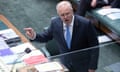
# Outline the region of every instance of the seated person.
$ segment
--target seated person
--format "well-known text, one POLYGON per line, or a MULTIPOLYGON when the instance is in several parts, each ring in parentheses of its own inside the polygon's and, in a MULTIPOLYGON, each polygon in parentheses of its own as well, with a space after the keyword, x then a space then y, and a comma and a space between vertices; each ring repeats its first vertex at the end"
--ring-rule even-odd
POLYGON ((78 9, 77 10, 76 14, 83 16, 85 16, 87 10, 88 11, 92 9, 99 8, 103 8, 101 7, 106 8, 120 8, 120 0, 80 0, 78 9))
POLYGON ((110 5, 104 6, 102 7, 105 8, 120 8, 120 0, 113 0, 113 1, 110 5))

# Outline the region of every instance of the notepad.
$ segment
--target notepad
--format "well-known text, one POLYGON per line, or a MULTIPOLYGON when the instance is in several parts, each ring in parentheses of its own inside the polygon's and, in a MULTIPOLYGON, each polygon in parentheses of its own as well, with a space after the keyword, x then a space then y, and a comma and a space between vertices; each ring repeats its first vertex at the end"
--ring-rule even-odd
POLYGON ((47 62, 49 63, 38 64, 40 65, 35 65, 35 68, 40 72, 56 72, 60 70, 64 70, 63 69, 62 65, 58 62, 47 62))

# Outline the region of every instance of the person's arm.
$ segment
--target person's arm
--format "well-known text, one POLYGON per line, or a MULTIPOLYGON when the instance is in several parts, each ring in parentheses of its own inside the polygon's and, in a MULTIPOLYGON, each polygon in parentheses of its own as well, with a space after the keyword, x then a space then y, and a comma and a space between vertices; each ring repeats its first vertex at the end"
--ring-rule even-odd
POLYGON ((94 7, 92 8, 96 7, 97 3, 97 0, 92 0, 91 3, 91 7, 94 7))
POLYGON ((34 40, 36 36, 36 35, 35 31, 31 28, 24 28, 25 32, 26 30, 26 35, 29 39, 34 40))

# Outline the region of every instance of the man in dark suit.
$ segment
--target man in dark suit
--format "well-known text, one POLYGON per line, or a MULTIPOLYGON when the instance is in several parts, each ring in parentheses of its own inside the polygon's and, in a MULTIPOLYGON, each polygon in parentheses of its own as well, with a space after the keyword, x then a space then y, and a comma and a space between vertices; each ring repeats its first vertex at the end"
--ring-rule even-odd
POLYGON ((81 16, 85 16, 86 12, 92 10, 90 9, 101 8, 120 8, 120 0, 80 0, 79 4, 78 2, 77 12, 76 13, 81 16))
POLYGON ((34 41, 42 42, 46 42, 53 39, 53 37, 56 41, 61 54, 68 53, 60 57, 62 62, 70 71, 71 72, 95 72, 95 71, 97 68, 99 53, 99 48, 97 46, 98 45, 98 41, 97 39, 96 32, 90 21, 78 15, 74 15, 72 6, 70 2, 66 1, 61 1, 61 2, 57 4, 56 9, 59 16, 53 19, 52 18, 51 24, 47 31, 46 31, 42 33, 35 33, 35 31, 31 28, 27 28, 23 29, 26 31, 27 36, 33 40, 34 41), (93 48, 89 48, 89 47, 94 47, 92 46, 96 46, 96 47, 93 48), (84 50, 81 49, 86 49, 88 48, 90 50, 84 50), (81 52, 78 50, 82 50, 81 52), (76 51, 78 52, 73 52, 76 51))

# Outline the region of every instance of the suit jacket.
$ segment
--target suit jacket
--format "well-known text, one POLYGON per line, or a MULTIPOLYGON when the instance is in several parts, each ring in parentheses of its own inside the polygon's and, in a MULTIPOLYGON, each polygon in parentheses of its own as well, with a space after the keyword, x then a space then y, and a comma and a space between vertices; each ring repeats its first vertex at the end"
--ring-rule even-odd
MULTIPOLYGON (((57 17, 51 21, 51 24, 47 31, 43 32, 44 33, 37 34, 35 40, 41 42, 46 42, 54 38, 56 41, 61 54, 66 53, 68 54, 66 54, 59 56, 61 59, 61 60, 65 66, 70 67, 68 66, 72 64, 73 67, 80 72, 80 67, 83 70, 82 66, 83 68, 84 66, 86 70, 86 68, 93 69, 97 69, 97 65, 99 53, 99 48, 96 48, 88 50, 79 51, 80 50, 84 49, 98 45, 98 42, 95 30, 90 21, 80 16, 76 15, 75 16, 75 17, 73 29, 73 33, 71 42, 71 46, 70 50, 67 46, 64 36, 63 24, 62 20, 58 17, 57 17), (77 51, 79 52, 71 52, 73 51, 77 51), (71 53, 68 53, 69 51, 71 53)), ((81 71, 84 72, 88 72, 86 71, 81 71)))

